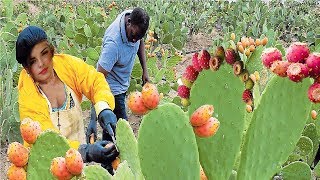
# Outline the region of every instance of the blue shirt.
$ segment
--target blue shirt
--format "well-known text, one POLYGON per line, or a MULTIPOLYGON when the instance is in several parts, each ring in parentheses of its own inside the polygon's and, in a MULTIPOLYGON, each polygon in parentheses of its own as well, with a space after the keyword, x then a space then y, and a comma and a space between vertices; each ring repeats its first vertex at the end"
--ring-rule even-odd
POLYGON ((99 65, 108 72, 107 78, 106 79, 110 87, 113 94, 114 95, 125 93, 129 87, 130 83, 130 78, 140 43, 140 40, 135 43, 129 42, 126 35, 125 24, 125 15, 130 14, 133 10, 128 10, 121 13, 111 25, 106 29, 103 39, 102 49, 98 63, 99 65))

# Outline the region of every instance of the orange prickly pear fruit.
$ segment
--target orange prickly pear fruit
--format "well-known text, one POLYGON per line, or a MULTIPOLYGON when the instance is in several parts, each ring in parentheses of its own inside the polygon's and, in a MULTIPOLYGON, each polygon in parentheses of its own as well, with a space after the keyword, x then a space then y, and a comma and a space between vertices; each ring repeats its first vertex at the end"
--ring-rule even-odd
POLYGON ((142 93, 137 91, 130 93, 128 99, 128 106, 132 113, 138 115, 142 115, 146 114, 149 110, 144 104, 143 102, 142 93))
POLYGON ((7 176, 8 180, 26 180, 27 174, 24 168, 22 167, 18 167, 13 164, 12 163, 7 172, 7 176))
POLYGON ((201 126, 208 122, 209 119, 212 115, 214 111, 214 107, 211 105, 203 105, 200 107, 195 111, 193 113, 190 118, 190 122, 192 126, 201 126))
POLYGON ((84 163, 82 159, 81 155, 76 149, 70 148, 66 153, 65 159, 66 163, 66 166, 69 172, 74 175, 78 175, 81 174, 82 171, 84 166, 84 163))
POLYGON ((51 173, 58 179, 61 180, 70 180, 72 178, 72 174, 68 171, 66 164, 66 161, 64 157, 57 157, 52 160, 50 168, 51 173))
POLYGON ((160 100, 160 96, 158 91, 156 85, 155 85, 151 83, 147 83, 142 87, 142 91, 141 91, 143 103, 148 109, 155 109, 158 105, 160 100))
POLYGON ((40 122, 34 121, 29 118, 24 118, 26 119, 23 119, 20 125, 20 129, 22 138, 28 143, 31 144, 33 144, 36 140, 38 136, 41 132, 40 122))
POLYGON ((208 122, 201 126, 195 127, 194 126, 194 131, 197 136, 202 137, 209 137, 215 134, 219 128, 220 124, 220 123, 216 118, 212 117, 211 116, 209 120, 208 121, 208 122))
POLYGON ((10 162, 14 164, 14 165, 18 167, 22 167, 26 165, 28 163, 29 151, 28 149, 18 142, 14 142, 10 144, 9 145, 7 152, 8 158, 10 162))

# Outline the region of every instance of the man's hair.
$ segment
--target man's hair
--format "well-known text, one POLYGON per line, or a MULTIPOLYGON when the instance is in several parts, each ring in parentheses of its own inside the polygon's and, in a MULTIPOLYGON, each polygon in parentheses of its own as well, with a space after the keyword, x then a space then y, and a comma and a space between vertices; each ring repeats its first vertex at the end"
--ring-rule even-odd
POLYGON ((131 24, 136 25, 140 28, 143 34, 145 34, 149 26, 149 17, 147 13, 141 8, 138 7, 134 9, 133 10, 130 15, 131 23, 131 24))

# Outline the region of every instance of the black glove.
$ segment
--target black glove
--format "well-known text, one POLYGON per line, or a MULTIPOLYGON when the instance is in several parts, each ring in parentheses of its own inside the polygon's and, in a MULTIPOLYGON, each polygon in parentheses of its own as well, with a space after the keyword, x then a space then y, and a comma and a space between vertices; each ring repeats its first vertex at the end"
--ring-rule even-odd
POLYGON ((119 154, 119 153, 116 149, 115 145, 112 142, 108 141, 98 141, 93 144, 81 144, 78 150, 80 153, 84 162, 89 162, 93 161, 98 163, 107 164, 111 164, 119 154), (107 148, 104 147, 108 144, 109 147, 107 148), (111 142, 112 144, 111 146, 110 144, 111 142))
POLYGON ((92 132, 94 135, 94 142, 96 141, 97 137, 97 121, 96 121, 97 119, 95 110, 93 106, 92 105, 91 111, 90 120, 86 133, 86 141, 89 145, 90 143, 90 139, 92 132))
POLYGON ((111 135, 114 136, 115 131, 116 127, 117 119, 116 115, 109 109, 105 109, 101 111, 98 117, 98 120, 100 125, 104 131, 106 131, 111 137, 111 135))

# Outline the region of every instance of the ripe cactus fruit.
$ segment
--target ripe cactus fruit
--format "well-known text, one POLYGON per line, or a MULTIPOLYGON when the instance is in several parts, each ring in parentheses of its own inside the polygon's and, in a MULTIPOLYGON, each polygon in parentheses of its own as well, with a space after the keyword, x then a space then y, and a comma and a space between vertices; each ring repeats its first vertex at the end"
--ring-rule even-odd
POLYGON ((208 122, 209 119, 212 115, 214 111, 214 109, 213 105, 202 105, 195 111, 193 113, 190 118, 190 122, 192 126, 201 126, 208 122))
POLYGON ((18 142, 12 142, 9 146, 7 152, 8 158, 10 162, 14 164, 14 165, 18 167, 22 167, 26 165, 28 162, 29 154, 29 150, 21 144, 18 142))
POLYGON ((220 58, 217 56, 213 56, 215 57, 211 57, 211 59, 209 61, 209 65, 211 70, 213 71, 217 71, 219 68, 221 64, 222 59, 221 61, 220 58))
POLYGON ((225 50, 225 59, 228 64, 233 65, 234 62, 238 60, 239 60, 239 56, 235 50, 231 48, 229 48, 225 50))
POLYGON ((209 61, 211 56, 210 55, 208 51, 204 49, 199 53, 199 57, 200 56, 198 60, 200 65, 202 69, 209 69, 209 61))
POLYGON ((29 118, 24 118, 26 119, 23 119, 20 125, 20 130, 22 138, 28 143, 31 144, 33 144, 36 140, 38 136, 41 132, 41 130, 40 123, 29 118))
POLYGON ((286 77, 287 75, 287 70, 290 64, 290 62, 286 61, 274 61, 271 66, 270 69, 271 71, 281 77, 286 77))
POLYGON ((287 70, 287 74, 290 80, 294 81, 295 82, 301 82, 303 78, 307 77, 309 72, 309 71, 308 67, 304 64, 300 63, 291 63, 288 68, 287 70))
POLYGON ((290 45, 286 52, 286 57, 289 62, 298 63, 304 63, 306 58, 309 56, 310 51, 307 44, 305 43, 299 42, 295 42, 290 45))
POLYGON ((190 66, 187 66, 183 75, 181 76, 188 80, 192 82, 194 82, 196 79, 199 73, 192 65, 188 65, 190 66))
POLYGON ((207 123, 201 126, 194 127, 194 131, 197 136, 202 137, 209 137, 215 134, 219 128, 220 124, 220 123, 216 118, 212 117, 210 117, 207 123))
POLYGON ((318 103, 320 102, 320 83, 316 82, 314 83, 309 87, 308 92, 308 97, 311 102, 318 103))
POLYGON ((10 164, 12 165, 8 168, 7 175, 8 180, 26 180, 27 176, 27 174, 24 168, 22 167, 18 167, 13 164, 10 164))
POLYGON ((182 98, 189 98, 190 94, 190 89, 184 85, 180 85, 177 90, 178 92, 178 96, 180 96, 182 98))
POLYGON ((223 47, 222 46, 218 46, 214 54, 214 56, 220 57, 219 58, 221 62, 222 62, 225 57, 225 52, 223 47))
POLYGON ((317 111, 316 110, 312 110, 311 112, 311 116, 314 121, 317 117, 317 111))
POLYGON ((233 71, 235 75, 237 75, 241 74, 241 73, 243 70, 244 64, 243 66, 243 61, 236 61, 233 65, 233 71))
POLYGON ((240 80, 243 82, 245 82, 249 80, 250 76, 247 70, 245 68, 239 75, 240 80))
POLYGON ((142 93, 137 91, 130 93, 128 99, 128 106, 130 110, 131 110, 133 114, 139 115, 143 115, 147 113, 148 112, 148 108, 144 105, 142 97, 142 93))
POLYGON ((70 148, 66 153, 66 154, 65 158, 66 166, 69 172, 73 175, 77 175, 81 174, 81 173, 83 169, 84 165, 81 155, 76 149, 70 148))
POLYGON ((141 91, 143 103, 148 109, 155 109, 158 105, 160 100, 160 96, 158 91, 156 85, 155 85, 151 83, 147 83, 142 87, 142 91, 141 91))
POLYGON ((315 53, 311 53, 306 60, 306 63, 308 67, 310 70, 310 76, 315 77, 319 76, 320 74, 320 53, 314 52, 315 53))
POLYGON ((50 170, 51 172, 57 179, 62 180, 70 180, 72 178, 72 174, 68 171, 66 164, 66 161, 64 157, 55 157, 51 162, 50 170))
POLYGON ((282 60, 282 55, 280 51, 276 48, 268 48, 266 49, 262 52, 261 59, 265 67, 270 68, 273 62, 277 61, 278 60, 282 60))
POLYGON ((198 57, 200 55, 198 53, 194 53, 192 59, 192 64, 195 70, 199 72, 203 71, 202 70, 202 66, 201 68, 198 57))
POLYGON ((112 162, 112 166, 114 170, 118 170, 117 169, 120 163, 120 158, 119 157, 115 157, 117 158, 112 162))
POLYGON ((245 90, 244 91, 242 95, 242 100, 247 104, 251 105, 253 101, 251 100, 253 100, 253 96, 251 90, 247 89, 245 90))
POLYGON ((252 105, 247 104, 246 106, 246 110, 249 114, 250 113, 253 111, 252 105))

